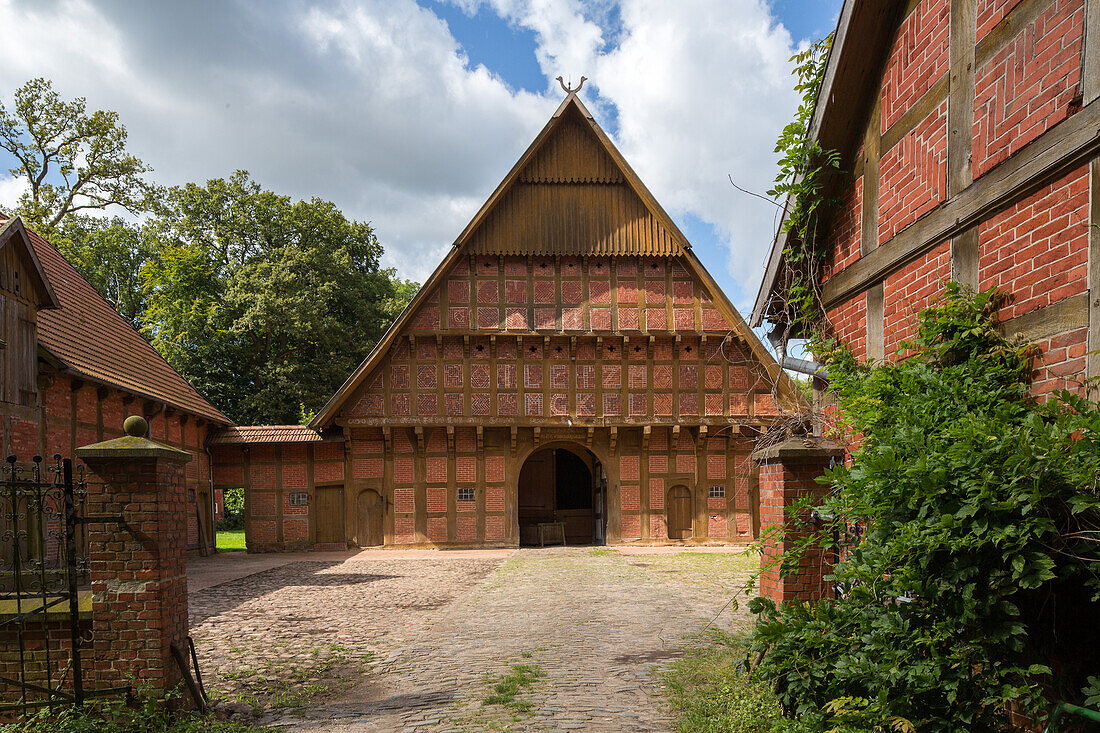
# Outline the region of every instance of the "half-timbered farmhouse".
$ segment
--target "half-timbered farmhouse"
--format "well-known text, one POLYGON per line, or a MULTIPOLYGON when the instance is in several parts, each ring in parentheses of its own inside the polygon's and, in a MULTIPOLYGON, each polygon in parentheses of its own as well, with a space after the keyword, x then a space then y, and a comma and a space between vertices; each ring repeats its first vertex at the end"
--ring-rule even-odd
POLYGON ((574 543, 744 542, 755 535, 757 476, 750 455, 758 435, 801 398, 696 257, 684 236, 632 170, 575 94, 571 93, 467 227, 399 319, 309 426, 231 427, 211 437, 217 487, 246 489, 248 548, 376 546, 509 546, 561 539, 574 543))
MULTIPOLYGON (((983 290, 994 286, 1013 293, 1015 300, 1001 315, 1006 329, 1042 346, 1043 360, 1035 388, 1037 392, 1079 387, 1085 378, 1100 375, 1100 227, 1100 3, 1095 0, 845 0, 810 132, 825 150, 839 151, 845 175, 827 195, 838 199, 825 243, 831 262, 821 282, 829 323, 859 356, 878 360, 898 358, 899 343, 913 334, 916 315, 950 278, 983 290)), ((753 314, 754 326, 769 321, 784 332, 789 311, 784 301, 786 236, 775 242, 753 314)))
POLYGON ((12 455, 28 464, 34 455, 73 457, 76 448, 121 436, 124 417, 136 413, 148 417, 152 437, 192 454, 186 468, 188 527, 187 549, 205 552, 214 548, 214 504, 209 457, 204 447, 208 431, 231 423, 170 366, 57 250, 16 218, 0 217, 0 367, 3 371, 0 416, 4 456, 12 455))

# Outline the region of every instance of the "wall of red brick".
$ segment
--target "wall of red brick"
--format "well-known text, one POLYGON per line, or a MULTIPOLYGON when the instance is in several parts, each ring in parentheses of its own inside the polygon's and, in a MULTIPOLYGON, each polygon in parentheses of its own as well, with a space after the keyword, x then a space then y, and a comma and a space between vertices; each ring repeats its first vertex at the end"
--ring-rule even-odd
MULTIPOLYGON (((36 451, 47 457, 57 453, 65 457, 74 456, 75 448, 121 436, 123 422, 128 415, 142 413, 143 400, 120 390, 100 387, 92 383, 78 382, 63 374, 56 374, 43 394, 46 428, 40 442, 30 451, 31 435, 26 435, 20 455, 33 455, 36 451)), ((207 537, 213 540, 213 515, 208 502, 211 493, 209 462, 204 445, 209 426, 201 418, 178 411, 173 411, 167 416, 162 412, 150 419, 150 437, 190 453, 193 460, 184 468, 188 502, 187 527, 187 550, 197 550, 200 546, 199 518, 200 514, 199 502, 205 503, 201 515, 207 519, 207 537)))
POLYGON ((898 352, 903 342, 916 336, 917 316, 921 310, 929 305, 936 296, 942 293, 945 282, 951 277, 950 243, 944 243, 887 278, 884 284, 884 330, 885 356, 888 361, 899 358, 898 352))
MULTIPOLYGON (((214 445, 210 450, 213 459, 215 492, 238 487, 245 490, 246 537, 249 551, 272 551, 310 549, 316 546, 316 529, 313 511, 318 487, 345 487, 345 462, 343 441, 332 442, 235 445, 214 445), (291 503, 294 494, 306 494, 307 505, 291 503)), ((361 472, 362 464, 354 464, 361 472)))
POLYGON ((921 0, 902 24, 892 46, 883 78, 881 101, 881 131, 885 132, 911 107, 949 70, 950 0, 921 0))
POLYGON ((863 177, 860 176, 846 186, 840 195, 831 226, 829 237, 832 254, 822 281, 828 280, 832 273, 839 271, 859 259, 861 251, 861 235, 863 192, 863 177))
POLYGON ((947 105, 946 100, 882 156, 880 161, 879 206, 878 234, 880 243, 884 242, 945 200, 946 196, 946 175, 947 141, 946 129, 947 105))
MULTIPOLYGON (((1084 22, 1084 0, 1053 0, 1046 9, 975 72, 973 146, 973 169, 976 177, 985 173, 1069 115, 1072 110, 1071 102, 1081 94, 1081 64, 1084 22)), ((979 38, 993 28, 1016 3, 982 1, 979 8, 978 26, 979 38)))
POLYGON ((867 358, 867 319, 866 296, 861 294, 828 311, 827 318, 835 336, 848 345, 855 357, 862 360, 867 358))

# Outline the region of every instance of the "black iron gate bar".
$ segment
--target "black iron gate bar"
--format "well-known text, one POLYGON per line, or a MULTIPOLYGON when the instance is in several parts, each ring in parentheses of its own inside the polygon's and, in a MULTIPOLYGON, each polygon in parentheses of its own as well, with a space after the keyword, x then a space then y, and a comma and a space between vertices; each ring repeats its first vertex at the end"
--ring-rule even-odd
POLYGON ((9 505, 0 514, 0 602, 14 603, 14 612, 0 622, 0 632, 14 626, 18 649, 18 679, 0 676, 0 689, 17 689, 20 701, 0 705, 0 712, 22 711, 25 715, 32 708, 67 703, 82 705, 86 698, 129 693, 130 687, 91 690, 85 689, 80 648, 86 643, 80 628, 80 588, 88 582, 87 536, 77 528, 91 521, 122 521, 119 517, 82 517, 88 488, 81 469, 74 481, 72 461, 55 454, 53 462, 43 470, 43 458, 34 456, 29 470, 9 455, 6 466, 0 467, 0 499, 9 505), (63 671, 55 675, 55 652, 51 644, 50 611, 65 605, 70 657, 63 671), (43 678, 32 682, 27 637, 37 626, 42 644, 40 662, 45 662, 43 678), (71 691, 64 689, 71 671, 71 691), (31 699, 30 695, 40 695, 42 699, 31 699))

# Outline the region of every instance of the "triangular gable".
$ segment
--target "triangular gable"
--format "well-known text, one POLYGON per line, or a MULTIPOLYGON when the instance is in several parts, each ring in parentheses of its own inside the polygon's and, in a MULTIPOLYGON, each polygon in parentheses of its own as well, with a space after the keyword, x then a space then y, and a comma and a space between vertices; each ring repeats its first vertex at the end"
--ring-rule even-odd
POLYGON ((17 217, 0 224, 0 253, 10 247, 16 249, 13 253, 16 259, 22 266, 22 271, 27 274, 34 297, 33 301, 38 308, 59 308, 60 304, 54 292, 21 219, 17 217))
MULTIPOLYGON (((774 380, 779 379, 782 394, 796 400, 802 399, 799 390, 771 356, 694 254, 686 238, 650 193, 575 94, 571 93, 458 238, 452 248, 372 351, 309 424, 313 428, 328 426, 354 393, 369 379, 376 380, 376 371, 398 338, 410 331, 429 333, 443 328, 438 296, 455 267, 464 267, 463 259, 482 255, 528 257, 653 257, 674 259, 699 283, 709 302, 695 328, 700 332, 732 333, 774 380), (576 236, 550 241, 536 235, 547 226, 560 232, 578 230, 529 213, 538 203, 532 196, 557 197, 557 212, 568 211, 572 186, 619 188, 614 201, 590 207, 588 223, 573 221, 573 226, 587 226, 590 233, 609 220, 605 208, 626 201, 633 207, 625 217, 623 205, 618 205, 618 222, 633 222, 619 237, 582 239, 576 236), (512 238, 495 236, 500 226, 512 226, 512 238), (518 191, 535 185, 549 189, 541 195, 518 191), (517 223, 514 219, 529 219, 529 223, 517 223)), ((475 308, 470 308, 470 328, 477 331, 475 308)), ((476 304, 477 294, 470 293, 471 302, 476 304)), ((531 330, 539 330, 536 324, 527 324, 531 330)))
POLYGON ((456 247, 468 246, 472 253, 503 255, 613 255, 672 256, 681 254, 691 246, 669 216, 650 193, 576 95, 572 92, 454 243, 456 247))

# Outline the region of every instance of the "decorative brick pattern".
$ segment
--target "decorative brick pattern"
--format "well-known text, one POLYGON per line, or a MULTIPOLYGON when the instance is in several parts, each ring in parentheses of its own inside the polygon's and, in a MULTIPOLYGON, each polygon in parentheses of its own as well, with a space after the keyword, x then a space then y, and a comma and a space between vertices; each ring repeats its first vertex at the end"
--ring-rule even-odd
POLYGON ((604 392, 602 402, 602 411, 604 415, 614 417, 621 416, 621 395, 617 392, 604 392))
POLYGON ((466 307, 451 307, 449 310, 449 320, 451 328, 458 328, 465 329, 469 328, 471 324, 470 315, 470 308, 466 307))
POLYGON ((1071 104, 1080 93, 1082 44, 1084 37, 1084 0, 1055 0, 975 73, 973 140, 973 163, 975 177, 982 175, 1071 114, 1071 104))
POLYGON ((482 392, 478 392, 471 395, 471 416, 489 416, 490 412, 490 398, 489 394, 482 392))
POLYGON ((946 199, 947 129, 946 125, 947 105, 946 100, 887 152, 883 156, 880 162, 879 214, 878 236, 881 244, 946 199))
POLYGON ((417 397, 417 414, 420 416, 434 416, 438 414, 437 396, 433 394, 419 394, 417 397))
POLYGON ((526 281, 520 280, 508 280, 505 284, 505 295, 506 303, 513 304, 522 304, 527 302, 527 285, 526 281))
POLYGON ((641 416, 646 414, 646 395, 643 393, 633 393, 629 395, 629 408, 630 416, 641 416))
POLYGON ((541 364, 526 364, 524 368, 524 387, 527 389, 539 389, 542 385, 543 368, 541 364))
POLYGON ((455 279, 448 280, 448 301, 452 303, 465 303, 469 302, 469 283, 467 280, 455 279))
POLYGON ((580 307, 566 307, 562 309, 562 330, 583 330, 583 309, 580 307))
POLYGON ((449 417, 459 417, 464 415, 465 411, 465 396, 460 393, 449 393, 445 395, 445 414, 449 417))
POLYGON ((668 326, 667 321, 667 311, 663 308, 646 308, 646 330, 653 331, 666 330, 668 326))
POLYGON ((620 330, 629 331, 635 331, 639 329, 639 313, 637 308, 629 307, 625 308, 621 307, 617 309, 618 319, 618 326, 620 330))
POLYGON ((922 0, 904 21, 896 36, 883 78, 881 128, 883 133, 892 125, 948 70, 950 25, 949 0, 922 0))
POLYGON ((534 280, 534 302, 541 304, 551 304, 556 302, 555 283, 549 280, 534 280))
POLYGON ((562 303, 571 304, 576 304, 581 303, 583 299, 582 288, 582 283, 579 281, 562 281, 560 286, 561 290, 561 299, 562 303))
POLYGON ((498 410, 498 415, 504 417, 513 417, 518 416, 517 398, 517 394, 497 394, 498 410))
POLYGON ((529 393, 525 395, 525 416, 543 416, 543 397, 542 393, 534 394, 529 393))
POLYGON ((509 330, 524 331, 528 330, 527 315, 527 308, 511 307, 506 309, 506 315, 505 328, 509 330))
POLYGON ((408 389, 410 385, 409 372, 409 365, 391 365, 391 388, 396 389, 408 389))
POLYGON ((594 393, 576 393, 577 406, 576 410, 578 416, 587 417, 595 416, 596 405, 594 393))
POLYGON ((488 364, 472 364, 470 374, 470 382, 471 388, 478 389, 486 389, 490 388, 490 370, 488 364))
POLYGON ((495 330, 499 328, 500 320, 500 308, 494 308, 479 307, 477 310, 477 324, 479 329, 486 330, 495 330))
POLYGON ((368 459, 353 459, 352 464, 352 474, 354 478, 371 479, 379 479, 383 478, 384 468, 384 461, 380 458, 370 458, 368 459))
POLYGON ((394 416, 410 416, 410 396, 407 394, 391 394, 391 414, 394 416))
POLYGON ((438 379, 437 368, 436 364, 418 365, 417 389, 432 389, 436 388, 438 379))
POLYGON ((653 413, 659 417, 671 417, 673 414, 673 395, 669 393, 656 393, 653 398, 653 413))

